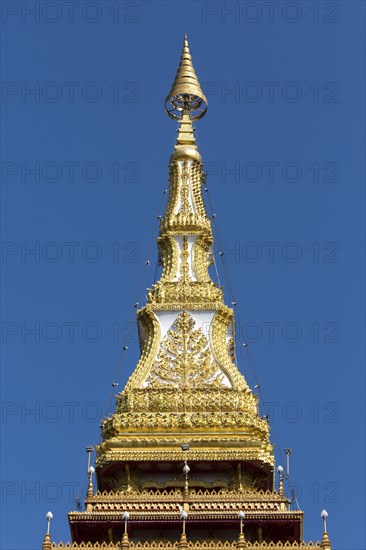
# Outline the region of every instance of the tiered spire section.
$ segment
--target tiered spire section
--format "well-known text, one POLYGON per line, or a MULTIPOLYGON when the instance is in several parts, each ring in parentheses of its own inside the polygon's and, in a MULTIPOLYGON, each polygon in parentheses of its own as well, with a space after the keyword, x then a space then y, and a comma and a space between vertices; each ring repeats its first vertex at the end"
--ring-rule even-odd
POLYGON ((166 101, 168 114, 179 121, 177 140, 169 165, 170 175, 169 197, 166 210, 161 222, 158 242, 160 262, 163 268, 161 277, 148 292, 147 305, 137 313, 141 348, 141 358, 125 389, 117 399, 117 411, 105 424, 103 430, 105 441, 100 447, 98 460, 101 465, 113 460, 123 460, 145 456, 147 448, 154 459, 182 459, 181 442, 192 441, 191 458, 218 460, 249 460, 266 463, 267 473, 261 471, 262 483, 267 490, 272 484, 270 470, 273 464, 273 449, 269 442, 268 423, 259 417, 257 399, 252 393, 236 366, 233 310, 224 304, 222 290, 210 279, 209 268, 213 260, 213 240, 211 223, 206 211, 202 193, 204 178, 202 161, 196 143, 192 119, 202 117, 207 110, 207 100, 202 91, 192 64, 187 37, 185 36, 182 55, 176 78, 166 101), (230 433, 227 444, 221 445, 222 433, 230 433), (149 436, 140 437, 143 431, 149 432, 149 436))

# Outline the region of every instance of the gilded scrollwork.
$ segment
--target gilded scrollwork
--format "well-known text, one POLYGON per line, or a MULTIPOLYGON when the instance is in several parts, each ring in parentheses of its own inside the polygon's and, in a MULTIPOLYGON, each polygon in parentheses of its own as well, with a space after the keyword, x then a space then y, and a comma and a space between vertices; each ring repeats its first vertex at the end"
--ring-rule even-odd
POLYGON ((180 263, 180 277, 178 281, 179 285, 184 285, 190 280, 189 273, 189 261, 188 263, 189 256, 189 252, 188 237, 185 235, 183 235, 182 243, 182 247, 180 255, 181 262, 180 263))
POLYGON ((152 290, 148 291, 148 301, 155 309, 170 310, 195 309, 209 310, 222 306, 222 302, 223 294, 221 289, 217 287, 211 280, 206 282, 188 280, 183 284, 179 282, 171 282, 167 281, 163 283, 159 282, 153 286, 152 290))
POLYGON ((257 407, 257 403, 243 376, 239 372, 237 368, 229 354, 227 343, 227 337, 228 329, 233 320, 233 313, 231 309, 223 305, 222 307, 217 309, 212 321, 210 334, 214 357, 223 369, 232 383, 233 387, 241 390, 245 392, 248 400, 252 405, 254 414, 258 414, 257 407))
POLYGON ((125 469, 121 469, 116 472, 113 476, 105 476, 105 482, 112 491, 112 494, 125 491, 128 496, 129 493, 138 491, 140 487, 140 483, 141 471, 135 468, 130 469, 129 465, 126 465, 125 469))
POLYGON ((193 390, 199 388, 213 388, 224 387, 222 375, 217 364, 211 360, 211 352, 208 341, 201 328, 194 330, 195 322, 189 312, 183 311, 177 317, 173 326, 162 340, 157 357, 152 366, 144 385, 156 388, 164 388, 168 387, 189 389, 193 390))
POLYGON ((202 187, 204 180, 202 167, 202 163, 199 161, 192 161, 190 170, 191 182, 192 195, 194 199, 195 209, 198 215, 203 218, 207 216, 202 196, 202 187))
MULTIPOLYGON (((228 508, 233 508, 235 504, 239 503, 249 510, 256 510, 260 508, 265 508, 278 509, 278 504, 286 501, 286 498, 273 491, 258 489, 254 488, 252 480, 239 493, 237 488, 213 487, 207 488, 207 483, 202 482, 202 487, 194 487, 190 486, 189 495, 189 499, 193 510, 195 504, 203 506, 206 509, 212 509, 218 503, 229 503, 228 508)), ((131 488, 131 490, 121 489, 113 491, 105 490, 94 493, 89 499, 91 503, 99 505, 124 503, 127 499, 130 503, 140 502, 149 504, 159 502, 181 502, 183 498, 180 488, 160 488, 155 485, 154 488, 131 488)))
POLYGON ((239 412, 243 414, 252 414, 252 409, 246 395, 243 391, 237 390, 224 386, 216 388, 210 387, 191 389, 172 387, 167 386, 155 388, 153 387, 135 388, 130 391, 122 393, 117 412, 142 412, 146 411, 155 412, 182 412, 186 411, 205 412, 239 412))
MULTIPOLYGON (((186 456, 181 451, 177 450, 157 449, 160 439, 157 441, 152 438, 148 441, 144 441, 140 448, 136 448, 139 441, 137 437, 131 448, 111 449, 109 444, 102 443, 98 448, 97 461, 98 466, 112 462, 135 460, 148 461, 158 461, 165 460, 184 461, 186 456)), ((243 440, 239 440, 235 443, 237 448, 218 448, 214 450, 208 449, 190 451, 190 460, 209 461, 207 460, 218 461, 238 460, 243 461, 261 460, 267 464, 274 465, 273 451, 273 447, 263 446, 254 449, 242 447, 243 440)), ((178 443, 184 443, 183 438, 178 443)), ((261 434, 256 434, 259 439, 261 434)))
POLYGON ((111 420, 107 420, 103 426, 103 431, 110 430, 114 427, 113 433, 122 433, 126 429, 130 430, 133 429, 137 431, 145 429, 152 430, 190 430, 188 431, 207 429, 215 430, 252 429, 252 436, 259 437, 263 440, 268 439, 268 424, 260 418, 241 412, 192 412, 188 411, 182 412, 163 412, 139 412, 115 413, 111 420))
POLYGON ((165 219, 169 219, 178 209, 180 197, 179 195, 180 187, 180 167, 179 162, 175 161, 170 163, 169 168, 169 172, 170 176, 169 181, 169 197, 168 201, 165 215, 162 221, 163 226, 165 219))
POLYGON ((197 277, 197 279, 203 282, 209 282, 210 280, 208 269, 212 262, 210 254, 212 243, 212 239, 206 235, 198 236, 194 243, 193 248, 193 259, 192 257, 193 270, 197 277))
POLYGON ((182 162, 181 176, 180 179, 180 204, 179 213, 186 216, 189 214, 193 213, 190 204, 190 190, 188 180, 189 174, 188 161, 186 160, 182 162))
POLYGON ((177 233, 187 231, 191 231, 199 233, 203 232, 211 234, 211 225, 205 210, 201 193, 202 177, 202 172, 199 166, 200 162, 194 161, 189 167, 189 163, 186 159, 182 161, 174 161, 170 163, 170 179, 169 198, 165 214, 161 221, 160 230, 160 235, 170 232, 177 233), (193 203, 193 210, 189 200, 190 196, 193 203))
POLYGON ((163 271, 162 273, 161 280, 166 281, 172 281, 176 276, 178 269, 178 248, 174 238, 170 235, 165 234, 165 235, 159 237, 158 242, 160 262, 163 267, 163 271))
POLYGON ((149 371, 149 368, 153 360, 156 356, 159 348, 160 338, 160 325, 153 311, 149 307, 144 307, 138 313, 138 319, 142 326, 144 333, 144 337, 139 340, 143 342, 143 346, 141 356, 135 370, 127 382, 125 389, 127 391, 132 387, 139 387, 143 380, 147 375, 149 371))

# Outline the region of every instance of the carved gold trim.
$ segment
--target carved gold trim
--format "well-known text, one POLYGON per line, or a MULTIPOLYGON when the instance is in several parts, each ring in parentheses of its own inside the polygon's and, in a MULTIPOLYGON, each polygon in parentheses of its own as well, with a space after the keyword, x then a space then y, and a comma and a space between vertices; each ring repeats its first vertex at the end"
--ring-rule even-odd
MULTIPOLYGON (((307 543, 303 542, 284 543, 280 542, 272 543, 260 542, 253 542, 245 541, 245 548, 256 550, 312 550, 322 547, 320 542, 312 543, 311 541, 307 543)), ((81 549, 96 550, 121 550, 121 544, 107 543, 61 543, 51 543, 51 550, 77 550, 81 549)), ((236 550, 239 548, 236 542, 205 540, 207 541, 187 541, 186 548, 194 550, 236 550)), ((147 550, 169 550, 182 548, 179 541, 169 542, 171 541, 147 541, 134 543, 130 542, 127 548, 147 550)))
MULTIPOLYGON (((182 452, 175 450, 141 449, 135 448, 127 449, 109 450, 107 446, 103 443, 98 447, 97 465, 100 466, 109 462, 128 461, 134 460, 143 461, 183 461, 187 458, 182 452)), ((228 461, 232 460, 249 461, 256 461, 260 460, 270 465, 274 465, 273 448, 269 450, 261 447, 255 450, 249 450, 244 448, 234 449, 227 448, 211 450, 209 449, 190 451, 190 460, 205 461, 205 460, 216 461, 228 461)))
POLYGON ((268 424, 263 420, 257 417, 249 415, 245 415, 242 411, 234 412, 219 412, 215 413, 209 412, 165 412, 130 413, 114 414, 112 418, 114 427, 118 432, 122 432, 126 429, 133 429, 138 432, 144 429, 184 430, 189 431, 207 429, 226 429, 251 428, 257 432, 256 436, 265 438, 268 433, 268 424))
POLYGON ((258 407, 256 399, 249 388, 244 378, 239 372, 236 366, 232 361, 229 355, 227 344, 227 335, 228 329, 233 320, 233 311, 226 306, 222 305, 216 312, 211 323, 210 336, 214 357, 219 364, 223 371, 228 377, 235 389, 245 392, 246 398, 250 404, 253 416, 258 414, 258 407))
MULTIPOLYGON (((181 392, 181 396, 185 398, 187 394, 194 395, 191 390, 207 388, 212 389, 224 386, 220 372, 216 363, 211 361, 211 352, 208 341, 201 328, 194 330, 195 322, 189 312, 183 311, 177 317, 172 327, 160 343, 159 352, 156 359, 151 367, 150 372, 144 383, 147 387, 158 388, 184 388, 188 392, 181 392)), ((164 410, 165 400, 162 398, 160 410, 164 410)), ((175 401, 174 403, 176 411, 180 403, 175 401)))
POLYGON ((136 368, 126 384, 124 392, 126 392, 135 387, 139 387, 148 374, 149 373, 149 369, 158 352, 161 334, 159 322, 153 311, 149 308, 145 307, 138 312, 138 318, 144 329, 145 334, 143 347, 141 356, 136 368))
POLYGON ((148 293, 148 301, 154 309, 180 310, 184 307, 186 309, 213 309, 217 307, 222 307, 223 303, 222 301, 223 295, 222 290, 215 285, 212 281, 190 281, 179 281, 175 282, 165 281, 156 283, 148 293))
POLYGON ((208 217, 207 216, 202 196, 201 189, 204 181, 203 172, 203 166, 201 162, 197 161, 193 161, 191 164, 190 171, 191 185, 192 195, 194 202, 195 212, 202 218, 208 217))
POLYGON ((209 256, 210 250, 212 243, 212 239, 204 235, 199 235, 196 239, 193 245, 192 250, 192 262, 193 270, 198 280, 202 282, 206 282, 210 281, 208 269, 212 261, 209 256))
POLYGON ((178 270, 178 247, 176 242, 172 235, 166 234, 159 237, 158 240, 159 253, 161 265, 163 266, 163 270, 161 280, 168 281, 172 281, 176 277, 178 270))
POLYGON ((180 198, 180 166, 178 161, 174 161, 169 163, 169 176, 170 174, 169 183, 169 196, 165 214, 162 223, 164 226, 164 218, 169 219, 178 209, 179 202, 180 198))
POLYGON ((127 400, 126 398, 116 412, 183 412, 187 411, 196 412, 240 412, 244 414, 251 414, 253 410, 244 392, 239 390, 224 386, 217 388, 212 387, 191 389, 174 388, 155 389, 150 387, 136 388, 128 392, 127 400))
MULTIPOLYGON (((241 491, 225 489, 198 489, 190 487, 189 492, 189 502, 205 504, 229 502, 238 504, 248 506, 248 509, 256 509, 255 503, 275 503, 277 508, 281 502, 286 502, 285 498, 277 493, 269 490, 265 491, 252 488, 246 488, 241 491)), ((88 501, 94 504, 101 503, 111 503, 138 502, 144 503, 157 502, 180 502, 184 499, 181 490, 173 489, 162 489, 153 489, 132 490, 130 491, 124 490, 96 492, 88 501)), ((294 511, 288 510, 285 514, 299 513, 298 509, 294 511)))

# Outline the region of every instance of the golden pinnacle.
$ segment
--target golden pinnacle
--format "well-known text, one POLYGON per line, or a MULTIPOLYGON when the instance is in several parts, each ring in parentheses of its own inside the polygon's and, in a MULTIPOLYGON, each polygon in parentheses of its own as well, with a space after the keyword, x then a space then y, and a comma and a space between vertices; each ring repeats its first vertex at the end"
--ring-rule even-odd
POLYGON ((172 87, 165 101, 165 109, 168 115, 174 119, 181 119, 184 113, 189 113, 192 120, 200 119, 206 112, 208 104, 207 99, 203 93, 193 66, 189 48, 187 35, 185 33, 182 53, 177 73, 172 87))

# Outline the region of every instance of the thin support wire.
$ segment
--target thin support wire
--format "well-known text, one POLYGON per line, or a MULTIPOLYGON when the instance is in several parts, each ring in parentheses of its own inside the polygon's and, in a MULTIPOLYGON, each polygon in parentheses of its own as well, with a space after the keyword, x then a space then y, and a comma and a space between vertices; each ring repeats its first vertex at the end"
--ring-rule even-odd
MULTIPOLYGON (((211 198, 207 184, 207 180, 205 183, 208 199, 208 204, 210 209, 209 216, 213 221, 213 225, 215 238, 219 246, 219 250, 224 274, 225 284, 227 284, 232 303, 232 305, 237 305, 234 294, 228 267, 226 264, 222 250, 222 245, 214 212, 211 198)), ((260 383, 260 382, 252 361, 250 355, 248 348, 246 346, 247 356, 247 363, 256 383, 262 409, 270 425, 270 420, 260 383)), ((241 340, 241 335, 239 330, 238 336, 240 352, 243 368, 246 363, 244 359, 242 347, 246 343, 241 340)), ((277 451, 280 455, 282 461, 284 458, 280 446, 275 445, 277 451)), ((271 425, 271 431, 273 436, 273 440, 277 440, 276 434, 273 425, 271 425)), ((236 309, 236 316, 241 327, 241 323, 239 309, 236 309)), ((216 261, 214 262, 216 271, 217 271, 216 261)), ((217 273, 218 281, 220 276, 217 273)))
MULTIPOLYGON (((128 331, 122 343, 119 357, 114 370, 114 376, 112 386, 105 409, 104 419, 108 415, 115 391, 114 388, 120 376, 120 372, 122 367, 124 356, 128 348, 127 344, 129 343, 133 325, 133 321, 136 315, 136 308, 139 302, 148 270, 150 266, 150 259, 153 249, 154 244, 156 241, 160 220, 160 214, 158 217, 158 226, 153 234, 149 250, 149 256, 145 263, 145 268, 143 271, 137 294, 137 300, 131 313, 130 320, 128 324, 128 331)), ((159 208, 159 213, 160 213, 167 193, 165 189, 159 208)), ((157 266, 156 264, 154 279, 155 281, 157 270, 157 266)), ((101 442, 101 434, 98 441, 101 442)))

